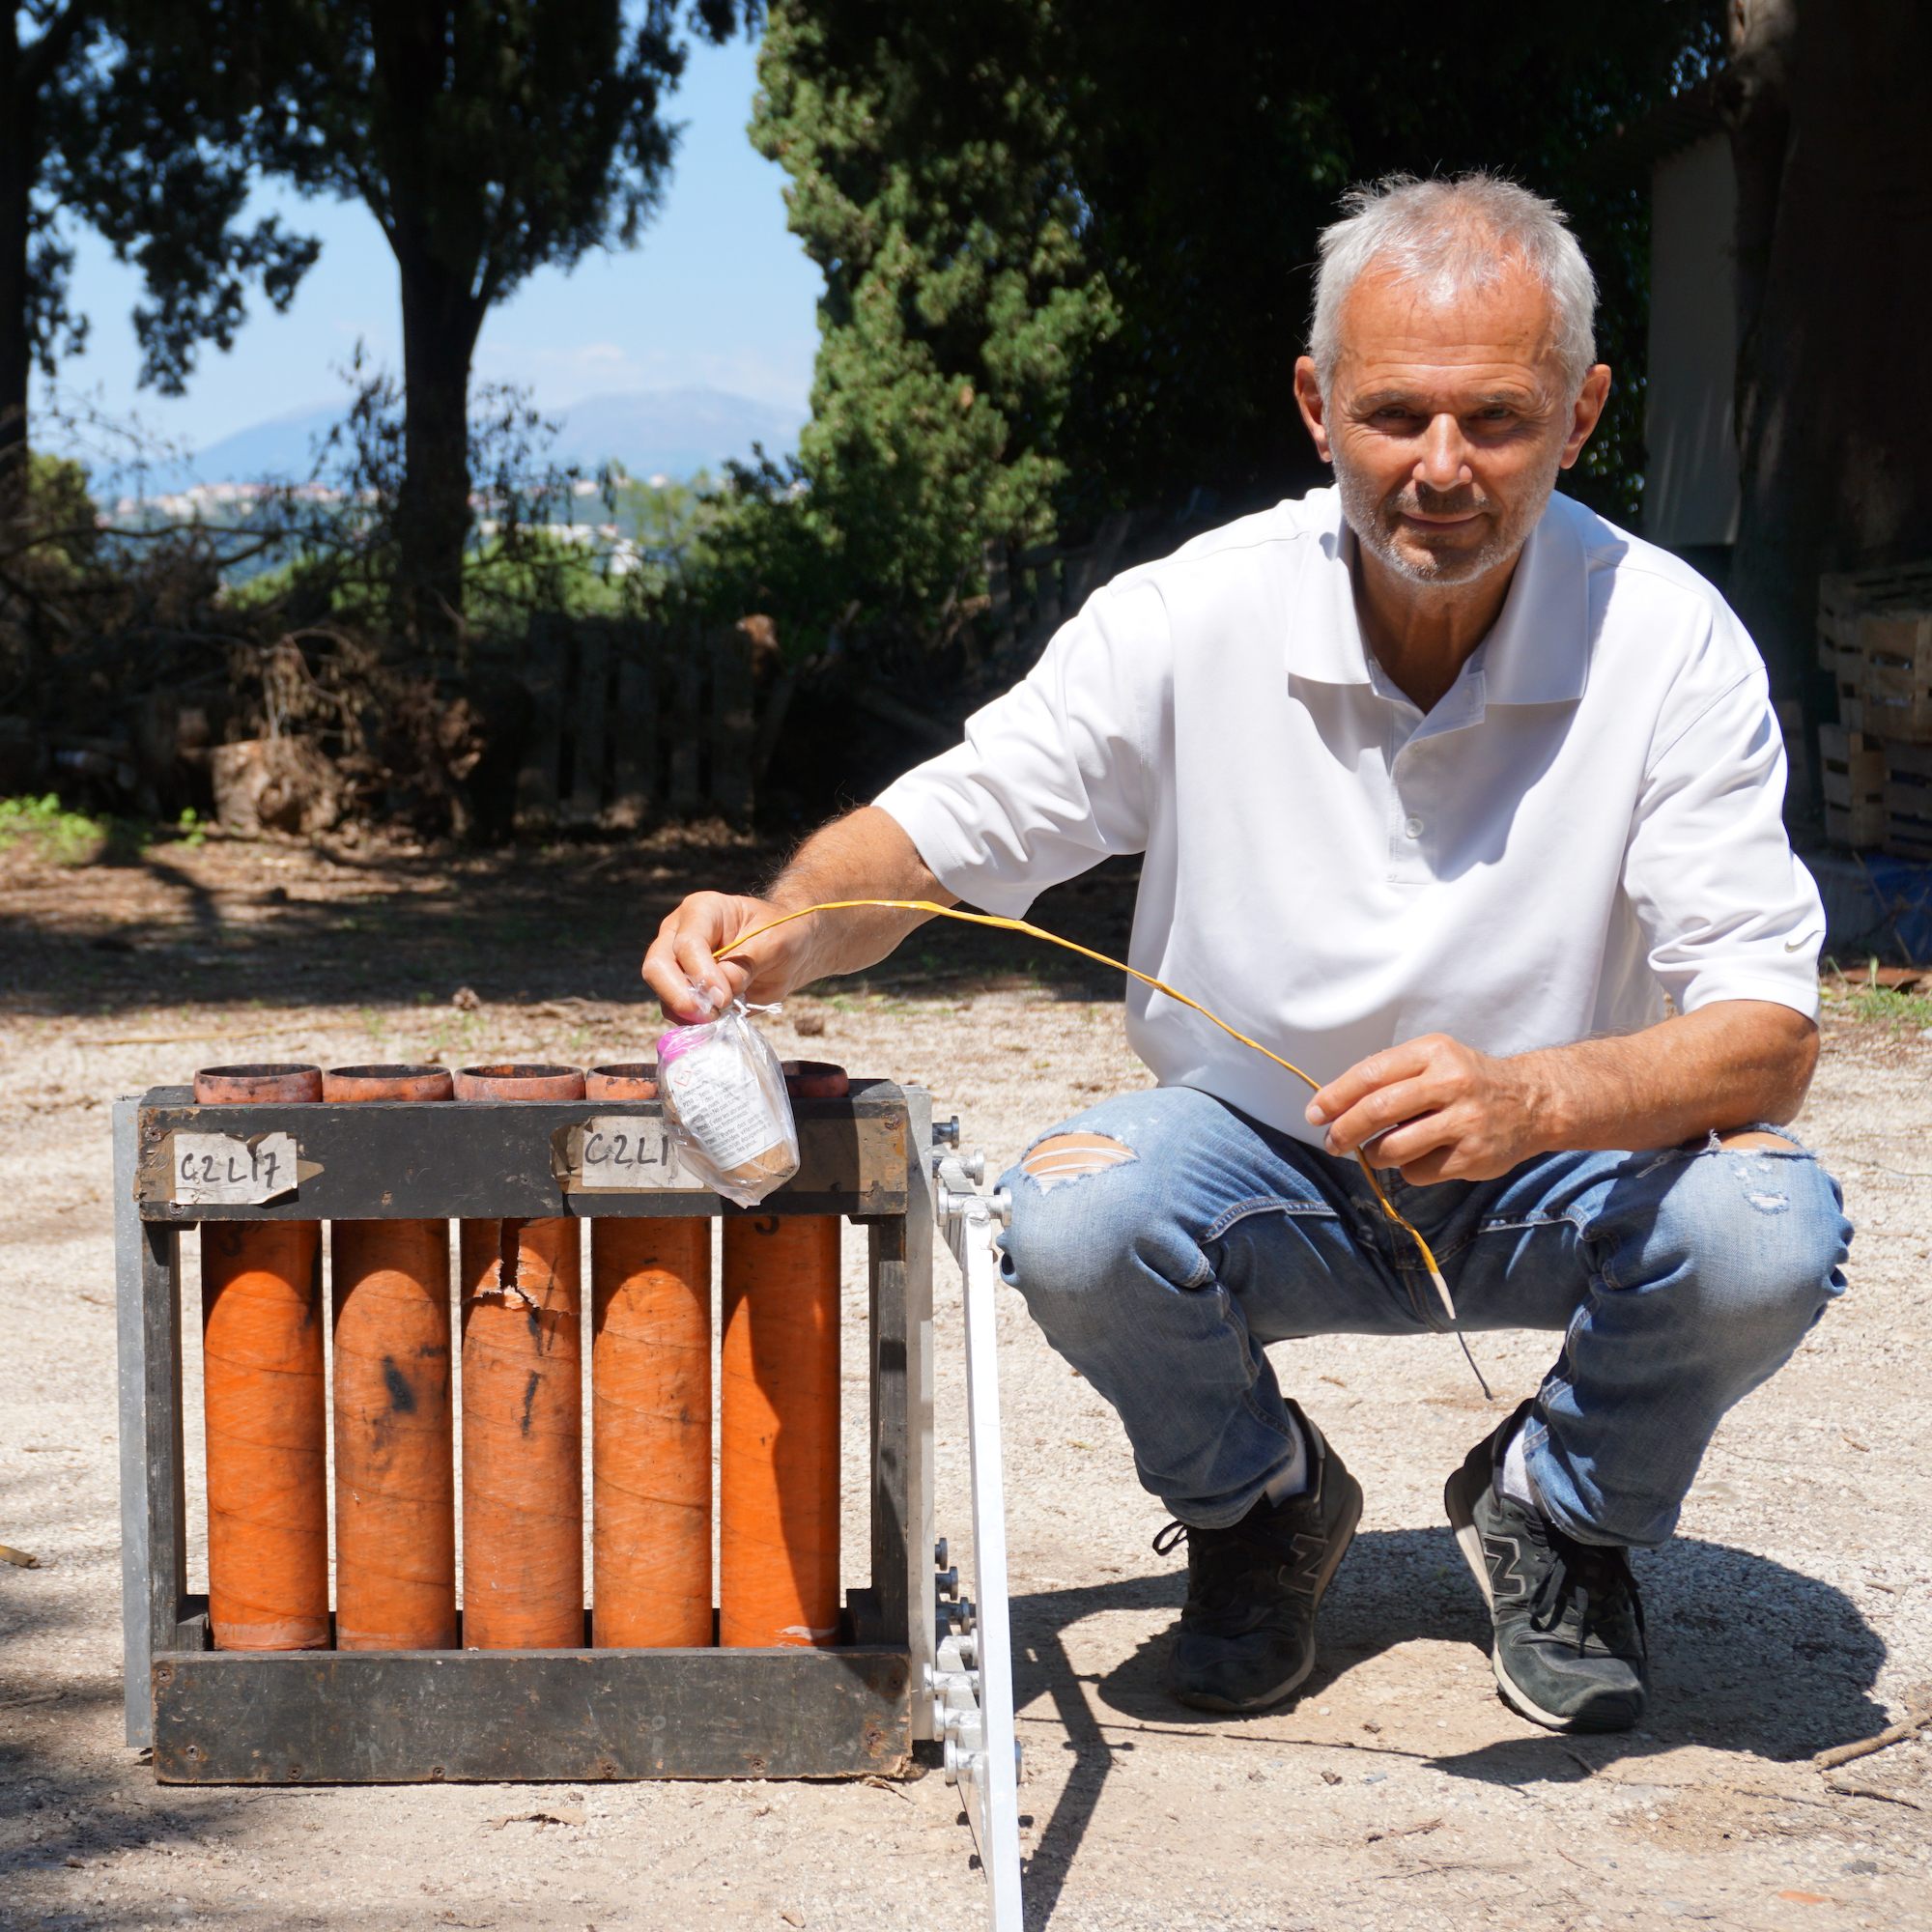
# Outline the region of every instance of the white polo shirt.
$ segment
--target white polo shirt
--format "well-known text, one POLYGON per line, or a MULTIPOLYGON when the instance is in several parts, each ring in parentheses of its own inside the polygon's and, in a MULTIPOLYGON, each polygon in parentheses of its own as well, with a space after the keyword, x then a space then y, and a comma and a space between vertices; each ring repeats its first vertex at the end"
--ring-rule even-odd
MULTIPOLYGON (((878 798, 944 885, 970 905, 1020 917, 1038 893, 1114 854, 1144 854, 1128 961, 1195 998, 1324 1082, 1387 1044, 1438 1030, 1496 1055, 1634 1030, 1718 1000, 1754 998, 1815 1015, 1823 914, 1815 885, 1790 850, 1781 820, 1785 761, 1762 661, 1718 592, 1681 562, 1556 496, 1527 542, 1496 626, 1426 718, 1373 662, 1357 623, 1339 494, 1328 488, 1241 520, 1111 582, 1058 632, 1030 676, 967 721, 965 743, 900 778, 878 798)), ((1129 1042, 1163 1084, 1197 1087, 1314 1144, 1302 1085, 1171 999, 1126 982, 1129 1042)))

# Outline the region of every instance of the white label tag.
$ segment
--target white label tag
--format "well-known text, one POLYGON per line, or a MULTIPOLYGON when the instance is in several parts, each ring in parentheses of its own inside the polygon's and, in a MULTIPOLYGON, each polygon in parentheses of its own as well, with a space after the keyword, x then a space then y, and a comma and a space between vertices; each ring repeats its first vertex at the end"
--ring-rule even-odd
MULTIPOLYGON (((784 1138, 784 1122, 774 1116, 772 1098, 760 1079, 757 1061, 724 1037, 717 1037, 685 1053, 661 1071, 685 1131, 718 1169, 727 1172, 766 1152, 784 1138)), ((784 1104, 781 1076, 777 1076, 780 1104, 784 1104)))
POLYGON ((703 1179, 681 1170, 675 1147, 661 1120, 638 1117, 592 1117, 576 1131, 578 1186, 584 1191, 706 1191, 703 1179))
POLYGON ((263 1205, 297 1191, 298 1150, 295 1137, 287 1132, 271 1132, 247 1140, 231 1135, 178 1131, 171 1136, 172 1200, 179 1205, 263 1205))

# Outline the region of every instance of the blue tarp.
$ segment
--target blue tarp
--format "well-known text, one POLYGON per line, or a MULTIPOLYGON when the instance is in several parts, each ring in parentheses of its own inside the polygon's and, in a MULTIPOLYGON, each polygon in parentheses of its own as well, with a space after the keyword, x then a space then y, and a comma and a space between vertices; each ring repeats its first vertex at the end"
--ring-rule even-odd
POLYGON ((1911 963, 1932 963, 1932 865, 1871 853, 1814 852, 1803 855, 1819 885, 1827 915, 1827 956, 1835 955, 1840 966, 1854 967, 1871 952, 1911 963))

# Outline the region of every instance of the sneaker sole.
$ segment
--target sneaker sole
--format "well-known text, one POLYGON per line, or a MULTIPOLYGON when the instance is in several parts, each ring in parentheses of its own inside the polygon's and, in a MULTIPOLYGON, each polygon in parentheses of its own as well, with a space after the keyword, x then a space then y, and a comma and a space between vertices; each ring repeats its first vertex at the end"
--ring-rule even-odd
MULTIPOLYGON (((1473 1498, 1488 1478, 1465 1463, 1447 1478, 1444 1490, 1444 1506, 1459 1548, 1493 1617, 1493 1597, 1480 1533, 1473 1521, 1473 1498)), ((1626 1730, 1635 1721, 1634 1717, 1607 1722, 1561 1717, 1541 1707, 1519 1687, 1508 1673, 1492 1635, 1492 1663, 1493 1675, 1503 1700, 1521 1716, 1540 1726, 1562 1734, 1626 1730)))
POLYGON ((1343 1514, 1331 1538, 1330 1552, 1317 1576, 1311 1618, 1311 1639, 1308 1654, 1299 1669, 1281 1685, 1253 1699, 1238 1701, 1170 1687, 1170 1693, 1179 1702, 1190 1708, 1225 1714, 1248 1714, 1272 1708, 1300 1689, 1314 1669, 1318 1657, 1312 1630, 1325 1592, 1348 1550, 1358 1526, 1363 1505, 1363 1493, 1358 1482, 1350 1476, 1343 1514))

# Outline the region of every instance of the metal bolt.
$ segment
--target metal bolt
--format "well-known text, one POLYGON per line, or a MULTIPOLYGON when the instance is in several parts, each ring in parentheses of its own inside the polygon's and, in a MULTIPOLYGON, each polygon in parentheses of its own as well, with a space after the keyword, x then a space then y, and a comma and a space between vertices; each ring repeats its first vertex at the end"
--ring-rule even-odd
POLYGON ((983 1149, 976 1149, 969 1154, 962 1156, 961 1165, 963 1171, 976 1186, 982 1184, 985 1177, 985 1154, 983 1149))
POLYGON ((957 1149, 961 1133, 960 1118, 955 1114, 950 1121, 942 1122, 935 1121, 932 1124, 932 1137, 935 1145, 946 1145, 957 1149))
POLYGON ((975 1605, 970 1598, 960 1597, 957 1601, 954 1610, 953 1619, 956 1626, 960 1631, 970 1633, 976 1628, 975 1613, 975 1605))
POLYGON ((992 1215, 1002 1227, 1009 1227, 1011 1222, 1012 1205, 1010 1190, 999 1187, 987 1199, 992 1215))
POLYGON ((949 1560, 949 1540, 942 1536, 936 1539, 934 1549, 934 1559, 935 1567, 942 1570, 947 1567, 949 1560))
POLYGON ((938 1594, 945 1599, 953 1599, 957 1597, 959 1586, 959 1574, 955 1566, 940 1572, 936 1579, 938 1594))

